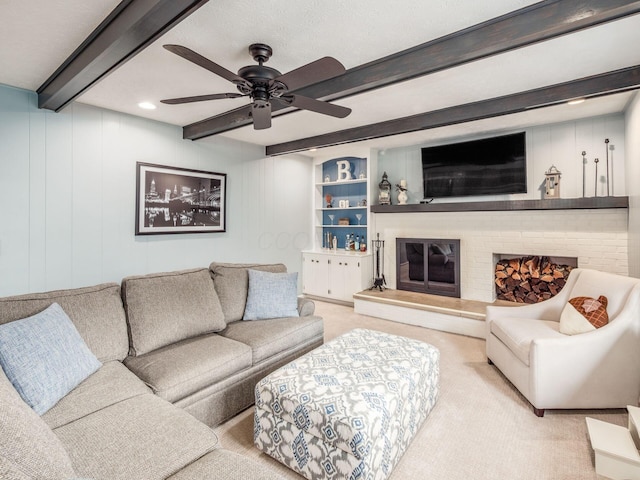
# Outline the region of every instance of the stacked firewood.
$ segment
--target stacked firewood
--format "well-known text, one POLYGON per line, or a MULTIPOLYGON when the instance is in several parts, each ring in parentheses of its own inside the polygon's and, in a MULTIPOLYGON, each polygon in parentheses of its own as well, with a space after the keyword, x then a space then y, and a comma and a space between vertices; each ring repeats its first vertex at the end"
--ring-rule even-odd
POLYGON ((497 262, 495 272, 496 293, 498 299, 521 303, 536 303, 550 298, 558 293, 565 284, 568 276, 573 267, 566 265, 561 265, 551 262, 548 256, 527 256, 518 258, 501 260, 497 262))

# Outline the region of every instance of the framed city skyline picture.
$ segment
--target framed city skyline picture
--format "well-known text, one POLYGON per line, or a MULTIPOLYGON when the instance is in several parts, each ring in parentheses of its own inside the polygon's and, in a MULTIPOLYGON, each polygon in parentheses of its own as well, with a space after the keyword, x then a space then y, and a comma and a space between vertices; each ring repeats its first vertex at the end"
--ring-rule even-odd
POLYGON ((226 174, 166 166, 137 162, 136 217, 135 235, 226 232, 226 174))

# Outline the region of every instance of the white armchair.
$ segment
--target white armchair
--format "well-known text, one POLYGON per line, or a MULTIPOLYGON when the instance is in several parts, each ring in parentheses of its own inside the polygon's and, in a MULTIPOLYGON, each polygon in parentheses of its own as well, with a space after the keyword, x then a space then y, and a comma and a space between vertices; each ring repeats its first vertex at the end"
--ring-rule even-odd
POLYGON ((624 408, 628 405, 638 405, 640 394, 640 279, 577 268, 571 272, 564 288, 555 297, 539 303, 519 307, 503 306, 491 306, 486 308, 486 350, 488 361, 496 366, 533 406, 535 414, 543 417, 545 409, 579 409, 624 408), (559 332, 559 322, 561 313, 569 299, 579 296, 598 297, 604 294, 608 300, 607 311, 610 323, 594 331, 570 336, 559 332))

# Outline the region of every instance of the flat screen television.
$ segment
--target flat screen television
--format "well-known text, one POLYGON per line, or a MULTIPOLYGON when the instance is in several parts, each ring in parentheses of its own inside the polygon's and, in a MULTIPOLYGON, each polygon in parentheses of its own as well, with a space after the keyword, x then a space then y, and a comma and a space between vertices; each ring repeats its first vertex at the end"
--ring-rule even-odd
POLYGON ((513 134, 452 144, 422 148, 423 186, 425 198, 431 198, 527 193, 526 168, 526 141, 525 132, 513 134))

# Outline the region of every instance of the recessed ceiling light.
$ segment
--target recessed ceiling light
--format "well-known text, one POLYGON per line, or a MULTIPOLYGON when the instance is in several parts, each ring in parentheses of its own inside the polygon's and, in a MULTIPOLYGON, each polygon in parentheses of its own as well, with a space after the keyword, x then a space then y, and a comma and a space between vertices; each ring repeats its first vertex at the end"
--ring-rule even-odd
POLYGON ((141 102, 137 104, 140 108, 148 110, 153 110, 157 108, 153 103, 149 102, 141 102))
POLYGON ((579 98, 577 99, 571 100, 567 102, 570 105, 576 105, 584 102, 586 100, 583 98, 579 98))

